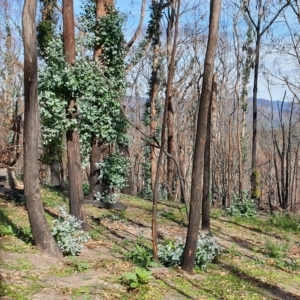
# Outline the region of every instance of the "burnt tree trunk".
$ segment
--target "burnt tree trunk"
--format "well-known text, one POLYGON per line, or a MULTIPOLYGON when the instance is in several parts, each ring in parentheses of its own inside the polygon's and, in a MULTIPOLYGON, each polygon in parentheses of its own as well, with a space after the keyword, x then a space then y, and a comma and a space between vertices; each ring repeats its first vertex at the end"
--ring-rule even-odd
POLYGON ((203 189, 202 212, 202 230, 210 232, 210 201, 209 197, 211 177, 211 143, 213 132, 212 134, 213 125, 212 127, 213 115, 214 113, 217 94, 217 85, 216 74, 214 74, 212 81, 212 87, 211 96, 208 115, 207 126, 207 137, 205 146, 204 163, 204 168, 203 189))
POLYGON ((26 199, 26 204, 32 233, 37 247, 51 256, 58 257, 63 255, 54 240, 45 216, 42 202, 40 196, 39 182, 38 178, 39 172, 38 157, 39 121, 38 106, 37 83, 37 52, 36 29, 36 12, 37 2, 33 0, 26 0, 24 4, 22 25, 23 25, 24 60, 24 89, 25 94, 24 129, 24 191, 26 199))
MULTIPOLYGON (((69 198, 70 214, 83 222, 81 226, 83 230, 88 230, 88 224, 86 218, 84 206, 84 199, 82 183, 82 172, 80 152, 79 131, 75 129, 67 131, 66 137, 67 149, 69 192, 69 198)), ((74 26, 74 19, 73 0, 63 0, 63 35, 65 59, 71 68, 75 63, 75 49, 74 26)), ((77 118, 77 110, 78 108, 75 99, 68 99, 67 118, 71 121, 77 118)))
POLYGON ((209 30, 203 77, 203 81, 199 107, 195 147, 193 163, 190 207, 189 222, 183 258, 182 269, 188 272, 192 272, 195 262, 196 250, 200 220, 200 210, 203 193, 204 158, 206 138, 207 136, 207 127, 209 107, 211 95, 214 61, 217 43, 220 12, 221 8, 221 0, 211 0, 209 30))

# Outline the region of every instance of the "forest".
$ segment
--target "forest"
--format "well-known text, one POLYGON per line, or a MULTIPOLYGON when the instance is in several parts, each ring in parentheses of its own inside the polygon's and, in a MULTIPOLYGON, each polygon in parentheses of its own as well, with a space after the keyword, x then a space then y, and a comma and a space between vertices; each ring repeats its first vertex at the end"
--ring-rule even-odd
MULTIPOLYGON (((300 299, 300 235, 300 186, 299 182, 300 114, 299 82, 300 4, 297 0, 145 0, 133 1, 95 0, 0 0, 0 253, 3 266, 11 264, 21 272, 36 269, 33 256, 45 255, 56 260, 54 272, 50 261, 45 259, 45 272, 58 294, 49 295, 50 299, 152 299, 156 293, 162 293, 162 299, 300 299), (74 276, 86 272, 93 274, 105 269, 108 274, 111 263, 119 277, 97 282, 103 289, 92 292, 91 283, 84 289, 67 286, 58 290, 48 276, 74 276), (202 277, 208 286, 214 281, 223 280, 223 275, 227 277, 224 289, 206 288, 194 283, 202 277), (269 275, 252 273, 253 264, 269 268, 269 275), (110 257, 99 262, 94 256, 97 251, 110 257), (184 285, 175 282, 176 276, 184 276, 184 285), (236 279, 245 289, 234 288, 236 279), (13 252, 23 252, 23 256, 13 258, 13 252), (116 284, 117 294, 107 286, 116 284), (120 266, 120 258, 129 263, 120 266), (113 261, 111 253, 117 253, 113 261), (278 278, 269 277, 274 273, 278 278), (283 280, 285 285, 277 285, 283 280)), ((8 296, 12 299, 46 299, 45 294, 33 295, 48 287, 39 279, 27 278, 33 290, 16 293, 8 267, 0 269, 0 296, 8 296)))

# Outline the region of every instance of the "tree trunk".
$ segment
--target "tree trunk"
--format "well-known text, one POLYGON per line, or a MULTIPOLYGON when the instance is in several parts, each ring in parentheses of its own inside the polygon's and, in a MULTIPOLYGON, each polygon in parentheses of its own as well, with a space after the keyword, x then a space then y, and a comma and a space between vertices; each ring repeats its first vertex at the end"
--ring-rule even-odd
MULTIPOLYGON (((127 186, 122 189, 121 192, 122 193, 127 195, 136 196, 137 192, 137 188, 135 184, 134 183, 133 174, 133 170, 132 166, 130 166, 127 178, 128 182, 127 181, 127 186)), ((124 155, 123 156, 129 159, 130 159, 130 155, 129 148, 127 145, 123 145, 119 146, 120 153, 124 155)))
MULTIPOLYGON (((66 137, 67 149, 68 169, 69 189, 69 198, 70 214, 83 222, 81 226, 83 230, 88 230, 88 224, 86 218, 84 206, 84 199, 82 183, 82 172, 80 152, 79 131, 75 129, 67 131, 66 137)), ((74 25, 74 21, 73 0, 63 0, 63 29, 64 51, 66 62, 72 67, 75 63, 75 48, 74 25)), ((68 99, 67 117, 70 121, 76 119, 77 119, 77 104, 75 99, 68 99)))
POLYGON ((94 195, 98 192, 102 194, 109 191, 109 187, 107 183, 102 179, 99 179, 100 173, 100 168, 96 166, 96 163, 98 163, 104 159, 108 154, 109 156, 109 146, 99 141, 97 137, 94 137, 93 140, 91 153, 90 158, 90 180, 89 178, 90 186, 90 197, 94 199, 94 195))
MULTIPOLYGON (((175 9, 176 5, 176 0, 169 6, 171 11, 168 16, 167 37, 167 48, 168 70, 168 75, 166 91, 166 98, 168 94, 167 104, 167 113, 168 111, 167 122, 168 133, 167 142, 167 150, 169 154, 175 158, 175 149, 174 126, 174 118, 173 95, 174 97, 173 88, 173 84, 175 64, 175 59, 172 58, 171 55, 176 55, 176 49, 177 45, 175 43, 172 39, 172 34, 173 28, 178 32, 178 28, 175 23, 174 25, 175 17, 178 18, 180 17, 176 15, 175 9), (169 77, 172 75, 172 78, 169 77)), ((173 201, 175 200, 175 194, 176 190, 175 183, 175 166, 174 161, 169 155, 167 158, 167 180, 168 194, 168 198, 173 201)))
POLYGON ((244 11, 246 12, 251 22, 255 29, 256 35, 255 57, 254 68, 253 93, 253 116, 252 151, 252 162, 251 166, 252 170, 251 179, 251 198, 258 202, 259 206, 260 198, 260 173, 258 168, 257 155, 257 103, 258 81, 259 64, 260 60, 260 54, 261 38, 269 29, 286 7, 290 5, 290 1, 288 1, 279 8, 275 14, 272 9, 272 14, 268 6, 273 2, 267 1, 263 4, 261 0, 256 2, 257 4, 256 8, 257 14, 257 23, 255 23, 251 15, 249 8, 249 1, 244 1, 243 6, 244 11), (272 16, 269 22, 266 21, 269 14, 272 16), (263 21, 267 23, 262 29, 262 23, 263 21))
POLYGON ((260 176, 258 168, 257 155, 257 103, 258 81, 258 76, 260 56, 260 38, 261 40, 260 31, 260 27, 258 24, 257 35, 255 57, 254 79, 253 94, 253 121, 252 144, 252 163, 251 168, 252 166, 251 185, 251 198, 259 202, 260 196, 260 176))
POLYGON ((159 57, 160 39, 159 35, 160 27, 160 23, 156 24, 158 35, 159 36, 155 36, 155 41, 153 45, 152 71, 151 79, 150 96, 150 136, 154 138, 151 140, 150 156, 151 176, 151 188, 154 193, 154 188, 156 175, 157 171, 157 147, 156 149, 157 144, 155 140, 157 133, 156 134, 157 126, 157 116, 156 103, 158 95, 159 83, 158 74, 159 70, 158 55, 159 57))
POLYGON ((213 128, 212 121, 214 121, 214 111, 216 107, 217 93, 217 81, 216 74, 213 75, 212 84, 211 96, 208 115, 207 126, 207 136, 205 148, 204 161, 204 167, 203 190, 202 213, 202 229, 210 233, 210 201, 209 196, 210 192, 211 174, 211 142, 213 134, 212 131, 213 128))
POLYGON ((189 222, 182 266, 183 271, 192 272, 195 262, 196 250, 200 220, 200 209, 203 192, 204 159, 209 106, 211 95, 212 81, 214 65, 214 61, 217 43, 220 12, 221 8, 221 0, 211 0, 209 32, 204 68, 202 89, 200 99, 195 146, 192 176, 191 194, 190 209, 189 222))
POLYGON ((56 149, 50 149, 50 153, 49 153, 51 158, 50 167, 51 185, 51 186, 56 187, 57 187, 61 186, 60 171, 59 158, 56 149))
POLYGON ((38 107, 37 84, 37 53, 36 30, 36 22, 35 24, 37 2, 33 0, 26 0, 24 4, 23 15, 23 32, 24 54, 24 78, 25 100, 24 125, 24 192, 26 199, 26 205, 33 237, 37 247, 51 256, 58 257, 63 255, 54 240, 45 216, 42 202, 40 197, 40 193, 38 177, 39 172, 38 159, 38 154, 39 120, 38 107))
MULTIPOLYGON (((98 192, 102 194, 109 191, 109 187, 103 180, 99 179, 100 173, 100 169, 95 165, 105 158, 108 153, 107 148, 108 148, 103 141, 99 141, 99 138, 93 135, 91 140, 91 144, 92 148, 90 156, 90 198, 93 198, 96 193, 98 192)), ((97 28, 99 19, 107 14, 107 6, 114 6, 114 0, 96 0, 96 22, 95 27, 97 28)), ((102 51, 101 45, 96 44, 94 47, 94 59, 95 61, 99 60, 101 55, 102 51)))

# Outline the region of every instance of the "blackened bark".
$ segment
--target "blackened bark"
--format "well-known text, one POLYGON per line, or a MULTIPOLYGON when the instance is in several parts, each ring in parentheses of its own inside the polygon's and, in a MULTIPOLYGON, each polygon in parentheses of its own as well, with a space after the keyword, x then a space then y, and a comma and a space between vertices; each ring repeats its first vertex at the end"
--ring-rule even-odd
POLYGON ((205 146, 204 163, 204 167, 203 190, 202 213, 202 230, 210 232, 210 201, 209 196, 210 192, 211 172, 211 136, 213 135, 212 130, 213 126, 212 125, 212 120, 213 110, 215 106, 217 94, 217 87, 216 74, 214 74, 212 81, 212 89, 210 102, 208 115, 207 126, 207 137, 205 146))

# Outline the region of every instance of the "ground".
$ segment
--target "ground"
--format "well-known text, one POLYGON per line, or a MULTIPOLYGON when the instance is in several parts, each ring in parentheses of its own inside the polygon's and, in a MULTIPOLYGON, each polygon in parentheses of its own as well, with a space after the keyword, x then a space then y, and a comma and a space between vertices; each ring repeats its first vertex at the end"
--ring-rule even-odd
MULTIPOLYGON (((1 259, 0 276, 0 299, 68 300, 79 299, 125 299, 155 299, 159 300, 200 299, 300 299, 300 227, 291 229, 279 222, 278 224, 266 214, 255 219, 229 218, 221 210, 212 210, 212 233, 224 250, 218 261, 204 270, 196 270, 194 274, 186 274, 179 267, 167 268, 160 266, 151 269, 152 274, 149 283, 135 290, 129 291, 127 286, 123 284, 121 279, 125 272, 134 271, 136 266, 124 258, 136 243, 151 247, 151 202, 140 199, 123 196, 121 200, 128 208, 124 211, 106 210, 88 206, 87 211, 91 228, 92 240, 88 242, 82 252, 76 257, 52 258, 42 254, 32 245, 25 207, 0 198, 0 236, 1 246, 0 255, 1 259)), ((160 239, 172 239, 186 234, 186 216, 176 207, 161 203, 158 207, 158 230, 160 239)), ((45 210, 50 224, 57 214, 57 203, 62 204, 68 202, 63 195, 43 188, 43 198, 45 210)))

